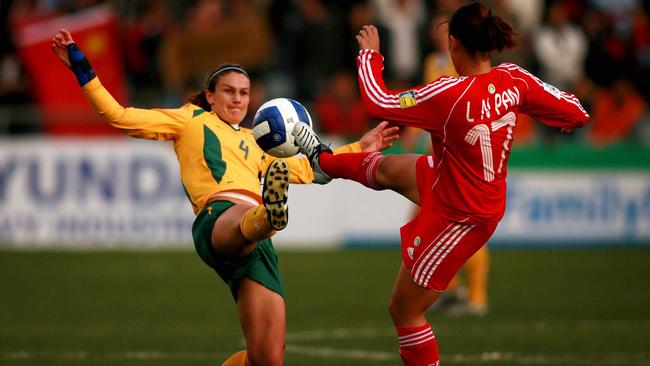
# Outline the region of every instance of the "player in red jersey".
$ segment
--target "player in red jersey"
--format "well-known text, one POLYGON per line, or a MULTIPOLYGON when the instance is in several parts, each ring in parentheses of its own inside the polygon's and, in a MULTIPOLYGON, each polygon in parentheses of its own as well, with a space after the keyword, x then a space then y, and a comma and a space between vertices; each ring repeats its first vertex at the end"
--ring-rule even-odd
POLYGON ((449 50, 459 78, 442 77, 428 84, 402 91, 391 91, 386 88, 382 77, 383 57, 379 52, 379 36, 375 26, 364 26, 357 38, 361 50, 357 59, 359 84, 365 104, 372 116, 390 120, 399 125, 422 128, 431 134, 433 156, 405 155, 383 155, 379 153, 361 153, 332 155, 307 125, 301 124, 293 131, 302 152, 309 156, 315 170, 321 171, 330 177, 352 179, 374 189, 392 189, 422 207, 419 215, 401 228, 402 263, 388 308, 399 337, 400 353, 405 365, 439 365, 439 357, 437 341, 425 317, 425 313, 466 260, 487 242, 505 211, 507 164, 518 114, 525 113, 546 124, 568 133, 585 124, 589 117, 576 98, 545 83, 517 65, 505 63, 492 68, 490 57, 493 52, 515 47, 514 32, 510 25, 495 15, 481 2, 474 2, 456 10, 449 21, 449 50))

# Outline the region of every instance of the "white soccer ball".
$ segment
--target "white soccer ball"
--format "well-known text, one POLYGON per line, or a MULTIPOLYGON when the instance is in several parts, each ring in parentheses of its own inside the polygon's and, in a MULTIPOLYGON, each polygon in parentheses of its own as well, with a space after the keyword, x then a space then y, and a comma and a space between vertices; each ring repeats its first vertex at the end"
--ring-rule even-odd
POLYGON ((256 141, 262 150, 275 157, 284 158, 293 156, 298 153, 299 149, 294 143, 294 138, 292 134, 293 129, 296 123, 300 121, 312 126, 312 121, 308 112, 304 106, 298 102, 294 100, 286 98, 276 98, 266 102, 259 108, 254 117, 253 122, 253 134, 256 141))

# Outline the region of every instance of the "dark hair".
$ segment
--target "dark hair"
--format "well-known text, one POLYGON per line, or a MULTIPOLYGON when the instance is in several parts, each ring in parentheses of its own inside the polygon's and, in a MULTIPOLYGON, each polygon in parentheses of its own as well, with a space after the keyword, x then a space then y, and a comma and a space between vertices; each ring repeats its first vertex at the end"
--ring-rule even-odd
POLYGON ((231 72, 236 72, 249 77, 248 73, 244 69, 241 65, 231 63, 220 65, 208 75, 204 84, 205 85, 204 90, 202 90, 190 95, 187 99, 188 102, 196 105, 207 111, 211 111, 211 107, 206 98, 205 93, 205 89, 214 92, 216 86, 221 77, 231 72))
POLYGON ((478 1, 459 8, 453 13, 449 21, 449 34, 460 40, 463 45, 470 55, 490 53, 494 51, 501 51, 515 47, 517 45, 514 37, 516 34, 511 26, 501 18, 492 14, 492 12, 482 2, 478 1))

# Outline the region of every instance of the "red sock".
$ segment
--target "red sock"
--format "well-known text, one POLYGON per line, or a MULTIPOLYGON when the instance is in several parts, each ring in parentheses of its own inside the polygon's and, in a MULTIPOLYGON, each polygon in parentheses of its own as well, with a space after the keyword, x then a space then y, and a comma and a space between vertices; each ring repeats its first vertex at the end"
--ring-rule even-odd
POLYGON ((319 158, 319 164, 321 168, 325 173, 334 178, 343 178, 353 180, 362 184, 367 187, 377 190, 384 189, 375 182, 375 175, 378 163, 384 155, 379 152, 373 152, 371 153, 345 153, 333 155, 326 153, 321 154, 319 158))
POLYGON ((400 348, 400 355, 405 366, 439 366, 439 353, 436 339, 429 324, 425 323, 424 325, 417 327, 396 327, 399 338, 400 348))

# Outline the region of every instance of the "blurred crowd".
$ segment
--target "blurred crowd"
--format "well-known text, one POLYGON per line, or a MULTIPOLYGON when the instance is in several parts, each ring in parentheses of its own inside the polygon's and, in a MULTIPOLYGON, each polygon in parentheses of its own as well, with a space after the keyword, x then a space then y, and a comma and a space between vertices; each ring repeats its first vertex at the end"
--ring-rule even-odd
MULTIPOLYGON (((432 80, 441 75, 454 75, 446 49, 446 18, 465 1, 455 0, 186 0, 181 1, 15 0, 1 2, 0 95, 0 134, 40 134, 38 113, 31 88, 33 82, 21 63, 13 29, 22 24, 78 12, 100 5, 109 6, 117 16, 122 58, 130 104, 145 107, 178 107, 188 93, 200 88, 206 73, 221 63, 236 62, 246 67, 253 78, 249 121, 259 105, 269 98, 281 96, 292 97, 308 105, 322 132, 346 138, 359 135, 376 122, 369 118, 360 99, 356 80, 355 59, 358 50, 354 36, 365 23, 379 26, 386 63, 385 76, 391 89, 403 89, 432 80)), ((623 142, 650 145, 650 116, 647 106, 650 99, 650 2, 641 0, 485 0, 493 12, 507 20, 518 32, 519 48, 495 57, 495 64, 506 61, 515 62, 557 87, 577 95, 593 117, 589 127, 572 138, 599 147, 623 142)), ((520 143, 553 143, 557 133, 523 117, 516 132, 520 143)), ((417 137, 410 141, 407 133, 405 144, 417 144, 417 137)))

